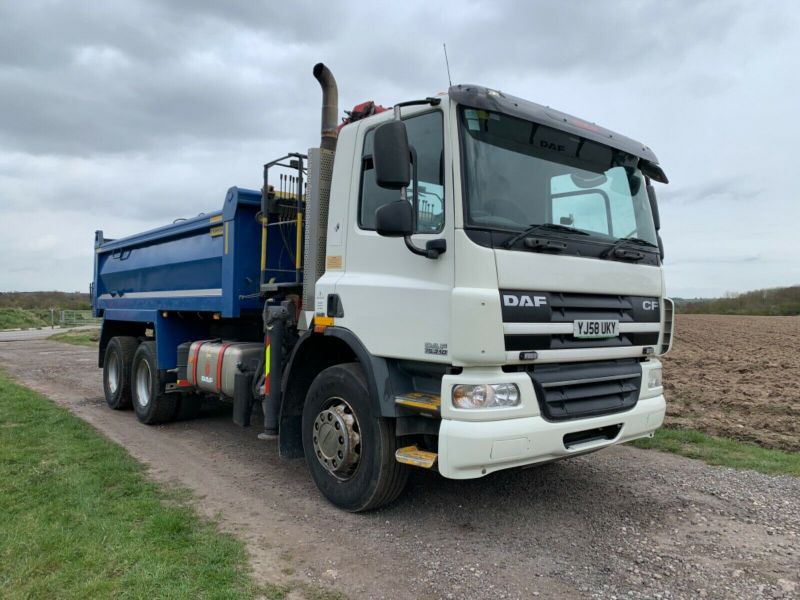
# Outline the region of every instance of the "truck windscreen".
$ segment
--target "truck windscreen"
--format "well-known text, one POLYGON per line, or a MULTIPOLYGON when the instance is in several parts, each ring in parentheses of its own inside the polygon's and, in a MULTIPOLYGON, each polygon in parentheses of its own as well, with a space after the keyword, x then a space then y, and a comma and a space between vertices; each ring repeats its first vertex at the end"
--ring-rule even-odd
MULTIPOLYGON (((656 245, 657 237, 643 176, 637 167, 638 158, 631 154, 546 126, 496 112, 462 107, 459 114, 461 124, 465 188, 465 226, 500 231, 521 231, 533 225, 548 223, 561 226, 562 234, 571 228, 590 234, 585 238, 612 243, 619 238, 635 238, 656 245)), ((554 228, 550 228, 555 235, 562 235, 554 228)))

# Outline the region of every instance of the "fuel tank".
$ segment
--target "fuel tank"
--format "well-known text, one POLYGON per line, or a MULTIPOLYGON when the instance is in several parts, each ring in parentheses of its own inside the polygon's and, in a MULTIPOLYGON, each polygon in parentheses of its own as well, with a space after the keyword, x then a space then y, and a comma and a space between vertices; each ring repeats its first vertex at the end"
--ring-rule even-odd
POLYGON ((222 394, 229 397, 233 397, 235 376, 237 372, 255 371, 262 357, 264 350, 264 344, 255 342, 235 342, 199 340, 192 343, 189 350, 187 369, 187 381, 203 392, 222 394))

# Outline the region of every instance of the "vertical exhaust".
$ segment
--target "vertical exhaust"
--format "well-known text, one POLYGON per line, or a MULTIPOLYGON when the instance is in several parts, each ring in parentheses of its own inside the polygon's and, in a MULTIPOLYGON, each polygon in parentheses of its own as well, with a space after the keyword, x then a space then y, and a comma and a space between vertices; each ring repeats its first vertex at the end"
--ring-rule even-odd
MULTIPOLYGON (((328 214, 333 167, 338 134, 338 91, 336 82, 330 70, 321 62, 313 67, 313 74, 322 88, 322 103, 321 138, 320 147, 308 149, 308 174, 305 210, 305 250, 303 254, 303 309, 313 314, 315 307, 315 283, 325 273, 326 265, 328 214)), ((310 325, 310 321, 299 323, 300 329, 305 329, 310 325)))
POLYGON ((330 70, 322 63, 317 63, 313 69, 313 74, 321 86, 323 95, 322 100, 321 139, 320 148, 327 150, 335 151, 338 133, 337 129, 338 107, 338 88, 334 77, 330 70))

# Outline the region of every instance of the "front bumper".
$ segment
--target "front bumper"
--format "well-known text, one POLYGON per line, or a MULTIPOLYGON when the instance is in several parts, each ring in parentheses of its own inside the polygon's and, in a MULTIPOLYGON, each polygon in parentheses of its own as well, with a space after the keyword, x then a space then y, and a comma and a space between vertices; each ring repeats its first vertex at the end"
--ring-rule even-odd
POLYGON ((530 416, 490 421, 473 421, 442 419, 439 432, 438 463, 440 473, 447 478, 456 479, 476 478, 498 470, 560 459, 599 449, 649 435, 663 424, 666 406, 664 396, 662 395, 640 399, 633 408, 625 412, 597 417, 558 422, 547 421, 540 416, 530 416), (565 446, 564 435, 616 425, 621 425, 620 429, 615 438, 597 440, 565 446))

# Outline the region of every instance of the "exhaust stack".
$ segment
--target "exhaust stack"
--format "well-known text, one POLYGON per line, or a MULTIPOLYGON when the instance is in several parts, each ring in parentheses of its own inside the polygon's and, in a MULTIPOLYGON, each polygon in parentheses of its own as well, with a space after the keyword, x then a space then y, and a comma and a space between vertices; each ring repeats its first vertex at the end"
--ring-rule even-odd
POLYGON ((321 86, 323 95, 322 100, 321 141, 320 146, 322 149, 335 151, 338 132, 337 128, 338 106, 338 88, 334 77, 330 70, 321 62, 315 65, 313 69, 313 74, 321 86))
MULTIPOLYGON (((315 285, 326 269, 326 257, 328 214, 333 167, 338 134, 337 122, 338 116, 338 89, 331 71, 321 62, 313 67, 313 74, 322 88, 322 114, 320 147, 308 149, 308 180, 305 210, 305 239, 303 273, 303 307, 313 315, 316 306, 315 285)), ((310 324, 310 319, 303 318, 299 324, 300 329, 306 329, 310 324)))

